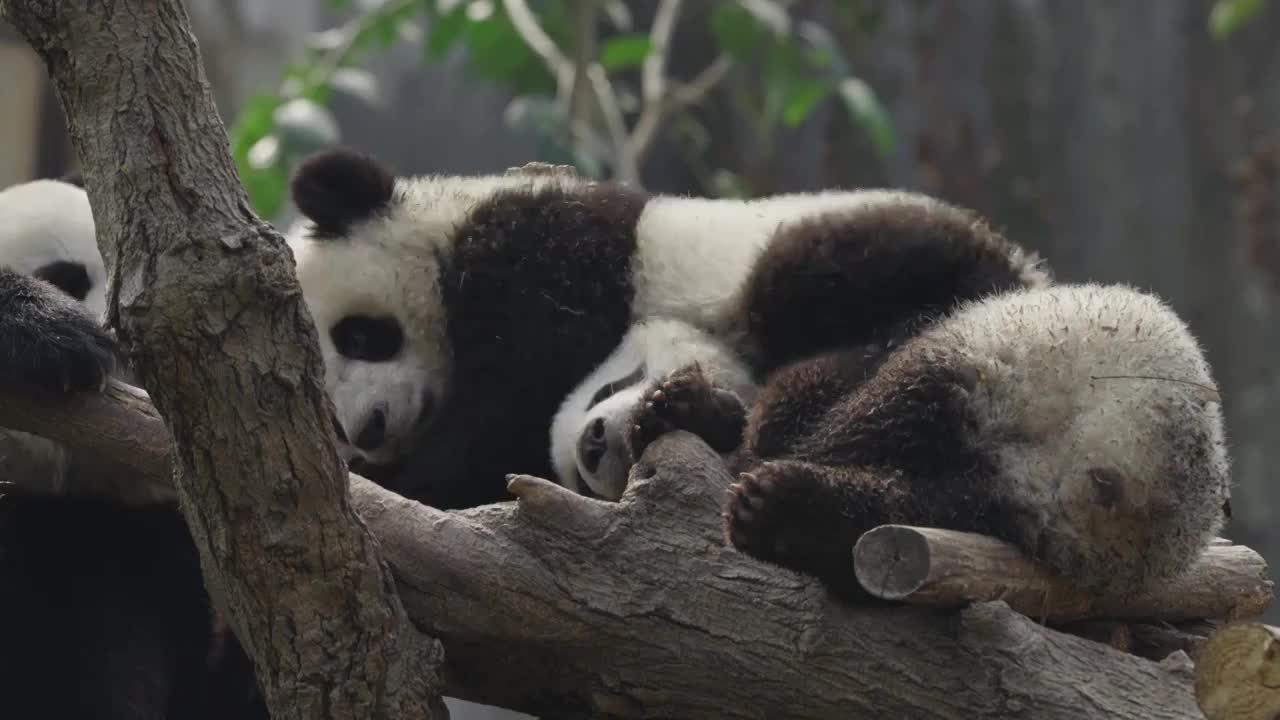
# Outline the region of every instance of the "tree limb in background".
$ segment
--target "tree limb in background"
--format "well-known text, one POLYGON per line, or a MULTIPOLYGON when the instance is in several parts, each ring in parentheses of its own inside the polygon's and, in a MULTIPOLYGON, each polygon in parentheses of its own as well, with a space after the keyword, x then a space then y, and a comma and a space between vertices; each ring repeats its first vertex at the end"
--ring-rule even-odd
MULTIPOLYGON (((609 136, 615 179, 638 186, 643 186, 640 169, 661 125, 669 116, 701 101, 733 68, 733 60, 723 53, 688 84, 672 83, 665 73, 671 40, 682 6, 681 0, 662 0, 657 8, 650 32, 651 49, 642 65, 641 112, 633 128, 628 131, 617 94, 603 67, 590 55, 571 59, 565 55, 541 26, 525 0, 503 0, 503 5, 514 28, 529 48, 541 59, 557 82, 557 97, 562 108, 571 109, 571 98, 581 91, 583 75, 588 82, 609 136)), ((570 114, 569 125, 576 132, 581 132, 582 117, 570 114)), ((594 48, 594 43, 585 43, 579 38, 579 49, 594 48)))
MULTIPOLYGON (((1201 638, 1143 625, 1126 632, 1147 650, 1174 650, 1157 663, 1042 626, 1001 602, 977 603, 955 613, 901 605, 836 603, 815 580, 750 559, 725 545, 721 515, 730 478, 720 458, 689 434, 673 433, 652 444, 640 461, 635 481, 618 504, 587 499, 542 479, 515 477, 509 485, 520 500, 457 512, 439 512, 351 475, 352 505, 376 536, 396 578, 405 607, 418 625, 449 645, 444 691, 455 697, 560 717, 674 717, 882 719, 886 717, 982 718, 1199 720, 1186 654, 1175 646, 1196 647, 1201 638), (1089 703, 1079 703, 1080 687, 1089 687, 1089 703)), ((150 436, 163 431, 160 420, 134 394, 113 392, 90 401, 75 398, 16 411, 13 403, 0 401, 0 426, 28 431, 43 426, 60 443, 91 433, 107 418, 123 426, 115 435, 150 436), (73 414, 83 422, 74 432, 59 421, 73 414)), ((164 465, 152 458, 134 461, 141 467, 164 465)))
MULTIPOLYGON (((172 436, 177 486, 210 589, 253 658, 274 718, 423 718, 441 710, 435 672, 443 654, 439 644, 422 637, 409 622, 375 542, 352 508, 342 463, 335 450, 316 334, 299 291, 288 249, 279 235, 252 213, 229 154, 227 136, 216 112, 186 14, 179 0, 115 0, 110 3, 0 0, 0 12, 43 57, 68 119, 111 275, 111 314, 172 436)), ((130 452, 152 452, 156 445, 140 441, 130 452)))

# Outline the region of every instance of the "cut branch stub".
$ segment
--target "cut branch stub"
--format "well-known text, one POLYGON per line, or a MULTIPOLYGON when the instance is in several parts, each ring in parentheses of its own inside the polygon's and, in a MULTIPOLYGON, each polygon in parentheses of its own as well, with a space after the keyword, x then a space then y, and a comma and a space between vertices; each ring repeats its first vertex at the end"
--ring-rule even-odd
POLYGON ((854 547, 853 564, 858 581, 870 594, 883 599, 952 609, 976 602, 1000 599, 1027 616, 1058 622, 1095 618, 1177 622, 1204 618, 1243 619, 1261 615, 1273 599, 1274 587, 1268 576, 1266 563, 1255 551, 1220 540, 1213 542, 1188 571, 1134 598, 1096 598, 1047 573, 1014 546, 986 536, 940 529, 885 525, 865 533, 854 547))
POLYGON ((1280 716, 1280 629, 1256 623, 1241 623, 1227 626, 1212 634, 1200 651, 1195 674, 1195 690, 1197 701, 1208 720, 1274 720, 1280 716))

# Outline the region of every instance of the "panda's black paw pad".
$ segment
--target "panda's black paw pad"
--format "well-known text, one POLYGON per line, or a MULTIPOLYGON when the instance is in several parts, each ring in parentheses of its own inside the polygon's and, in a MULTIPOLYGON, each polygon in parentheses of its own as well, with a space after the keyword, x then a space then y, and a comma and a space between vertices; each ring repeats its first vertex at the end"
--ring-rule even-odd
POLYGON ((720 390, 716 389, 698 366, 691 365, 672 372, 665 378, 654 383, 641 399, 632 419, 632 429, 629 440, 634 457, 638 458, 645 448, 663 434, 676 430, 686 430, 702 436, 706 423, 705 418, 712 412, 720 390))
POLYGON ((739 475, 738 482, 730 486, 725 515, 727 541, 736 549, 755 558, 803 572, 814 572, 819 569, 812 564, 832 551, 827 545, 827 533, 821 531, 821 506, 826 505, 826 512, 834 511, 826 500, 829 494, 821 478, 785 463, 765 463, 739 475))

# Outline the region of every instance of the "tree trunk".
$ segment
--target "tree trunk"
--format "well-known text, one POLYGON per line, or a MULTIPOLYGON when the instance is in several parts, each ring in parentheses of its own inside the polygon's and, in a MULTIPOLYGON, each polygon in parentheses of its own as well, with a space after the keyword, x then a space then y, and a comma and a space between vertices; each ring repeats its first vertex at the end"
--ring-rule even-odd
POLYGON ((343 465, 334 448, 317 338, 298 288, 289 251, 278 234, 254 215, 236 174, 183 7, 178 0, 111 0, 99 3, 0 0, 0 12, 44 58, 62 104, 83 169, 105 258, 112 271, 110 292, 113 320, 172 435, 179 500, 200 553, 206 582, 256 666, 274 718, 422 718, 440 711, 436 672, 443 650, 411 627, 373 538, 352 509, 343 465))

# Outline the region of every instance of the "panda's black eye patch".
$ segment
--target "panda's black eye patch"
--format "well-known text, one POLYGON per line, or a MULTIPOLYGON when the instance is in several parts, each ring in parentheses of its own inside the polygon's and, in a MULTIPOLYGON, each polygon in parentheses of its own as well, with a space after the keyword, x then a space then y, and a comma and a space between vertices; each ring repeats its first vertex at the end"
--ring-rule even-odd
POLYGON ((64 261, 58 261, 38 268, 32 273, 35 277, 50 283, 57 287, 76 300, 83 301, 86 297, 91 286, 91 282, 85 267, 79 263, 64 261))
POLYGON ((614 381, 607 383, 598 389, 591 399, 587 408, 588 410, 609 397, 639 381, 644 375, 645 366, 642 362, 633 372, 624 377, 614 381))
POLYGON ((354 315, 345 317, 333 326, 330 331, 331 338, 338 352, 346 358, 369 362, 385 362, 394 358, 400 351, 403 345, 404 335, 399 323, 395 318, 388 316, 379 316, 354 315))

